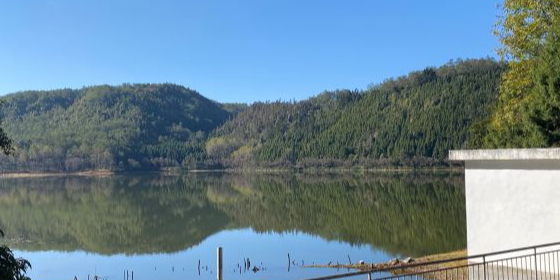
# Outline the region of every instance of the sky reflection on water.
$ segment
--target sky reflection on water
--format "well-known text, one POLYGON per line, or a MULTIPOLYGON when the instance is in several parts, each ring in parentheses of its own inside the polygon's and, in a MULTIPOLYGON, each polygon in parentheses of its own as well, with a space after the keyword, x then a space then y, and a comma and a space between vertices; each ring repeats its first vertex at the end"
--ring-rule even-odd
POLYGON ((343 272, 348 270, 301 268, 302 261, 306 264, 326 264, 330 262, 348 263, 348 255, 354 263, 359 260, 370 261, 385 261, 392 257, 381 251, 373 249, 367 245, 357 245, 353 246, 343 242, 329 241, 304 233, 258 233, 250 229, 240 229, 238 230, 226 230, 211 236, 197 246, 180 252, 168 254, 115 255, 107 256, 80 251, 76 252, 58 252, 54 251, 38 252, 16 251, 17 255, 28 259, 34 264, 30 275, 32 279, 72 279, 76 276, 80 279, 87 279, 88 274, 92 277, 97 275, 107 279, 122 279, 124 270, 134 271, 135 279, 215 279, 216 247, 224 247, 224 278, 233 280, 238 279, 294 279, 343 272), (265 269, 256 273, 240 270, 237 265, 243 266, 243 257, 249 258, 253 264, 265 269), (287 253, 297 262, 297 266, 292 265, 288 273, 287 253), (200 277, 198 273, 198 262, 200 258, 202 266, 200 277))

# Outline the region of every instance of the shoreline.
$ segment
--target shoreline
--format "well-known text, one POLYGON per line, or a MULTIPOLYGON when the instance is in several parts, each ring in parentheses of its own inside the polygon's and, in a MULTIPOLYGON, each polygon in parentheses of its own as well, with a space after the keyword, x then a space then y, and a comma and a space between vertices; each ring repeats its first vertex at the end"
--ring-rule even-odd
POLYGON ((368 169, 346 168, 318 169, 296 169, 274 168, 223 169, 198 169, 194 170, 178 169, 144 170, 146 171, 121 171, 99 170, 94 170, 75 172, 20 172, 0 173, 0 178, 22 178, 72 176, 97 177, 105 177, 117 175, 124 175, 152 173, 157 174, 171 175, 186 174, 222 173, 231 174, 280 174, 285 173, 308 174, 356 174, 379 173, 437 173, 441 172, 448 173, 464 173, 463 167, 424 167, 420 168, 406 167, 394 167, 392 168, 372 168, 368 169))
MULTIPOLYGON (((361 271, 367 270, 380 269, 398 268, 402 266, 406 266, 408 264, 418 264, 425 263, 447 259, 453 259, 467 256, 467 249, 460 250, 444 253, 430 255, 417 258, 407 263, 405 262, 392 260, 387 262, 377 263, 368 263, 338 264, 317 265, 317 264, 302 266, 306 268, 322 268, 353 269, 361 271)), ((401 272, 404 273, 410 273, 421 272, 423 271, 447 268, 465 264, 467 261, 457 261, 455 262, 451 262, 432 265, 424 266, 417 266, 408 268, 404 267, 401 272)))
POLYGON ((116 173, 112 171, 102 170, 92 171, 68 172, 25 172, 3 173, 0 174, 0 178, 25 178, 46 177, 54 177, 73 176, 96 177, 106 177, 115 175, 116 173))

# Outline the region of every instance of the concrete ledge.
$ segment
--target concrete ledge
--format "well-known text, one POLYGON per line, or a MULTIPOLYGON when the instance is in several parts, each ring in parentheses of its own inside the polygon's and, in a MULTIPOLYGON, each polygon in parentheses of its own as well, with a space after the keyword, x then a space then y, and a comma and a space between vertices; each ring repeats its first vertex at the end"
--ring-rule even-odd
POLYGON ((537 148, 533 149, 495 149, 463 150, 453 150, 449 151, 449 160, 456 161, 488 160, 560 160, 560 148, 537 148))

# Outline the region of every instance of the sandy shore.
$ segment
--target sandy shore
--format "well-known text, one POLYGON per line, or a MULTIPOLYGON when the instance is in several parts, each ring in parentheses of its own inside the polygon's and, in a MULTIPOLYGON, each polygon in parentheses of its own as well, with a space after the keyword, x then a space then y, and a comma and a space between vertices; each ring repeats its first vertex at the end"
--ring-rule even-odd
POLYGON ((81 172, 63 173, 65 172, 57 173, 0 173, 0 178, 26 178, 43 177, 47 177, 70 176, 91 176, 102 177, 111 176, 115 174, 115 173, 111 171, 101 170, 96 171, 85 171, 81 172))

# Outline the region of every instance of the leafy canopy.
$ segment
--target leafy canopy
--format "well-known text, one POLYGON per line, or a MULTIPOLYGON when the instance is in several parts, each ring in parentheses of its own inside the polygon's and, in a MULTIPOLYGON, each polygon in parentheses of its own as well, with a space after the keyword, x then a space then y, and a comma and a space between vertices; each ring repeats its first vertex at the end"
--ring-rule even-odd
MULTIPOLYGON (((550 131, 556 129, 550 114, 554 113, 551 109, 557 97, 549 100, 550 104, 546 105, 542 102, 543 92, 543 79, 547 81, 556 74, 553 68, 555 61, 545 59, 553 55, 558 46, 554 41, 558 35, 555 27, 560 19, 560 1, 554 0, 505 0, 503 7, 503 15, 497 24, 496 34, 502 44, 499 54, 503 59, 508 61, 508 69, 503 75, 500 87, 499 101, 485 128, 484 138, 480 146, 493 147, 539 147, 557 145, 554 135, 559 132, 550 131)), ((558 90, 550 87, 546 90, 549 97, 559 94, 558 90)))

